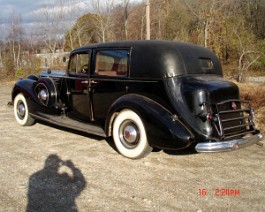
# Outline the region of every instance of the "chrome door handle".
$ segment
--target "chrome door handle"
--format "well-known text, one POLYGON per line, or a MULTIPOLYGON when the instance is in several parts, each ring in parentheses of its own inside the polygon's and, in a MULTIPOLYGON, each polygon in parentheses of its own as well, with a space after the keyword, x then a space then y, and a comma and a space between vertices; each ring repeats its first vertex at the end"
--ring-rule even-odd
POLYGON ((81 81, 81 84, 88 84, 88 81, 86 79, 85 81, 81 81))
POLYGON ((93 80, 92 79, 90 83, 93 84, 97 84, 98 82, 93 80))

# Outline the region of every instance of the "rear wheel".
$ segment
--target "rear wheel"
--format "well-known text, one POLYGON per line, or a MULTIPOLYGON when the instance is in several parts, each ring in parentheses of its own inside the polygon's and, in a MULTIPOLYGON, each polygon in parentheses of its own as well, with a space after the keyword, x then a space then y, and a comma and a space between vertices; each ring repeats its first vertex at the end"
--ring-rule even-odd
POLYGON ((134 112, 130 110, 122 110, 115 119, 114 121, 113 128, 113 136, 114 142, 118 150, 123 156, 134 159, 143 157, 152 151, 152 147, 149 146, 144 125, 140 117, 134 112))
POLYGON ((29 126, 34 124, 36 120, 29 115, 29 111, 27 101, 24 96, 24 95, 20 93, 15 97, 14 102, 14 112, 16 120, 20 125, 25 126, 29 126))

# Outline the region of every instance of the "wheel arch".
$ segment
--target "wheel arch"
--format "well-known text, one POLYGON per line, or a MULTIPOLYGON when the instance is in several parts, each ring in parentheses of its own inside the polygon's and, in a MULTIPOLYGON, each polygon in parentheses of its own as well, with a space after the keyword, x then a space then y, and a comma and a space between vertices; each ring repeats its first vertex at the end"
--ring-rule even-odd
POLYGON ((12 104, 17 94, 21 93, 27 98, 29 98, 33 100, 37 103, 41 105, 43 105, 42 104, 37 95, 35 91, 35 90, 38 85, 38 84, 43 83, 46 85, 49 92, 52 93, 54 100, 54 104, 58 103, 57 102, 58 94, 59 96, 58 90, 52 78, 45 77, 41 78, 37 78, 37 76, 33 75, 29 75, 28 78, 17 81, 14 86, 12 90, 12 96, 11 94, 12 104))
POLYGON ((164 107, 150 98, 137 94, 129 94, 121 97, 114 102, 109 109, 105 124, 105 131, 107 136, 112 136, 112 129, 115 118, 122 110, 127 109, 131 110, 138 114, 141 118, 146 128, 148 140, 149 144, 153 147, 164 149, 178 149, 185 148, 191 145, 194 141, 194 136, 190 130, 179 120, 174 119, 172 113, 164 107))
POLYGON ((15 98, 19 93, 21 93, 27 98, 32 98, 36 100, 36 98, 34 98, 34 92, 33 88, 36 81, 37 80, 27 79, 24 79, 17 81, 14 86, 12 92, 12 97, 11 95, 12 101, 13 103, 15 98))
POLYGON ((144 101, 144 98, 148 99, 146 97, 136 94, 128 94, 130 95, 125 95, 117 99, 111 106, 107 114, 107 116, 105 124, 105 131, 107 136, 111 136, 112 134, 112 126, 115 119, 118 114, 123 110, 127 109, 131 110, 135 112, 141 117, 142 117, 143 110, 141 109, 140 102, 144 101), (137 100, 138 103, 134 102, 134 100, 137 100))

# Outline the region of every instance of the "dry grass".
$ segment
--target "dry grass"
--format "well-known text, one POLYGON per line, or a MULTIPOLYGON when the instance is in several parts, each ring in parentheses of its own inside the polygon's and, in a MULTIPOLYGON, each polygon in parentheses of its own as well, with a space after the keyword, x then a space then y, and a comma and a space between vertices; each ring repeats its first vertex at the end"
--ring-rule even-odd
POLYGON ((240 90, 241 98, 245 100, 249 100, 255 112, 255 121, 257 128, 264 132, 265 132, 265 84, 259 84, 241 83, 237 83, 237 86, 238 84, 240 90))

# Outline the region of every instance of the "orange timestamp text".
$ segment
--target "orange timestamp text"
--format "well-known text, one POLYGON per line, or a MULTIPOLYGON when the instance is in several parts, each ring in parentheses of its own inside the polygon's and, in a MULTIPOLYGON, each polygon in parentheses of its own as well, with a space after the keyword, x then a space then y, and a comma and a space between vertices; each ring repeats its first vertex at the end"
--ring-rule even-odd
MULTIPOLYGON (((236 196, 240 196, 241 193, 239 189, 223 188, 215 188, 214 192, 214 196, 219 197, 223 197, 236 196)), ((200 188, 198 189, 199 193, 198 191, 199 196, 203 196, 202 197, 209 195, 209 193, 212 194, 212 190, 210 191, 204 188, 200 188)))

